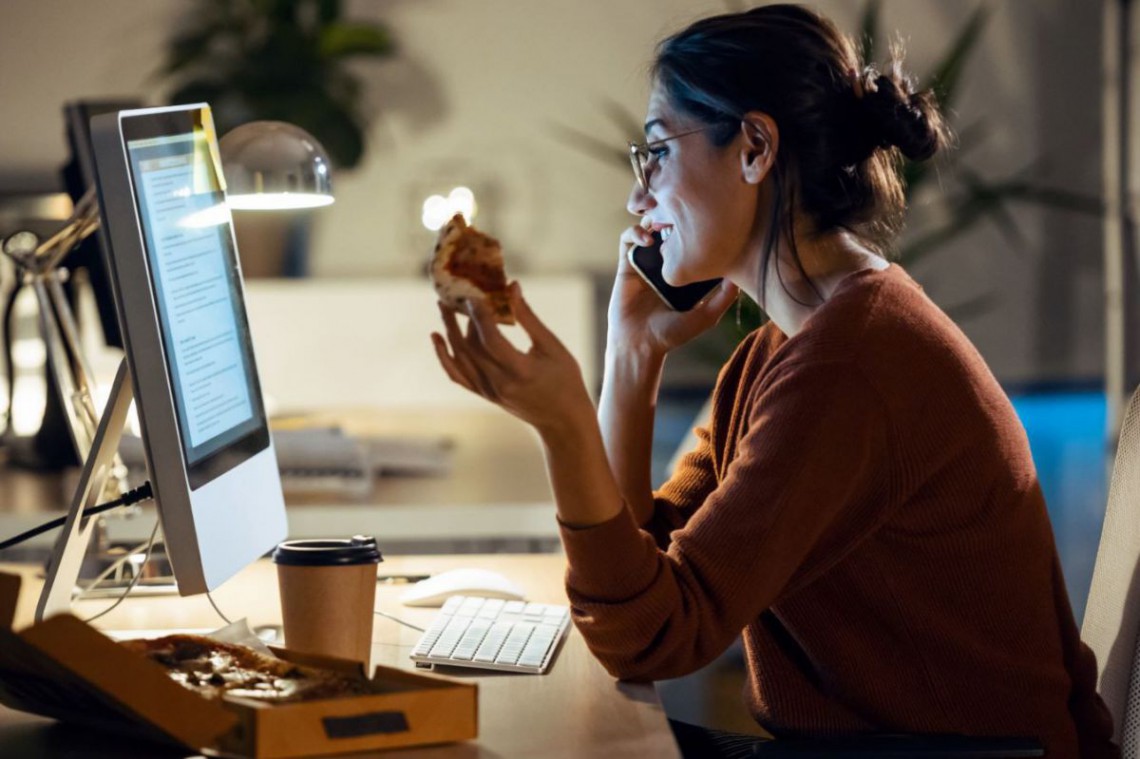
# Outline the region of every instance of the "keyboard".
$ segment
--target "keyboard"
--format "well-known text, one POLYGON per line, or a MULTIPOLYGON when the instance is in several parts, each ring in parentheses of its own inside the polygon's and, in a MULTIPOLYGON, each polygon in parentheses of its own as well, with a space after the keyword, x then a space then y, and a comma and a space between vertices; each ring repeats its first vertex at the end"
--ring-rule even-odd
POLYGON ((414 648, 410 658, 423 668, 444 665, 543 675, 548 669, 570 625, 569 609, 564 606, 463 596, 451 596, 414 648))

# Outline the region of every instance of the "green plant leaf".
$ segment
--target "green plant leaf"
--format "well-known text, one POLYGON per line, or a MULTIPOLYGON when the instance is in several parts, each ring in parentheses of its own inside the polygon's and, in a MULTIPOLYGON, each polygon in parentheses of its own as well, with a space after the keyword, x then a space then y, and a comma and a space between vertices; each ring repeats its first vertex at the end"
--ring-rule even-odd
POLYGON ((627 139, 640 139, 644 133, 644 126, 626 105, 614 99, 606 97, 602 101, 602 110, 627 139))
POLYGON ((391 54, 394 48, 391 36, 385 28, 373 24, 341 22, 328 25, 321 31, 318 44, 319 55, 324 58, 336 58, 354 55, 385 56, 391 54))
POLYGON ((991 133, 989 126, 979 120, 956 131, 956 143, 953 147, 953 155, 956 161, 960 161, 971 153, 988 139, 991 133))
POLYGON ((315 93, 295 102, 287 120, 310 132, 325 148, 335 166, 342 168, 352 168, 358 165, 363 156, 365 147, 365 134, 355 114, 348 105, 315 93))
POLYGON ((958 323, 975 318, 991 311, 1000 303, 999 293, 995 290, 990 290, 980 295, 969 298, 964 301, 943 307, 944 312, 956 323, 958 323))
POLYGON ((617 167, 623 164, 629 165, 629 153, 610 142, 599 138, 573 127, 558 123, 551 123, 550 127, 555 133, 556 139, 611 167, 617 167))
POLYGON ((171 41, 165 64, 159 70, 160 76, 166 76, 182 70, 188 67, 199 64, 208 58, 214 40, 221 30, 214 25, 206 26, 178 36, 171 41))
POLYGON ((899 251, 898 260, 904 267, 912 265, 963 233, 980 221, 988 205, 993 203, 993 199, 981 199, 968 192, 961 196, 950 201, 949 220, 931 230, 923 233, 906 243, 899 251))
POLYGON ((964 190, 947 196, 944 202, 949 208, 948 221, 912 239, 899 250, 899 262, 905 266, 913 264, 964 233, 984 219, 992 219, 1016 247, 1024 238, 1007 208, 1010 202, 1027 202, 1055 209, 1099 217, 1104 214, 1104 201, 1098 197, 1050 187, 1017 177, 995 182, 988 181, 967 170, 963 170, 964 190))
POLYGON ((264 15, 270 20, 280 24, 289 25, 295 24, 298 20, 298 9, 302 0, 262 0, 261 4, 264 9, 264 15))
POLYGON ((328 24, 340 18, 342 10, 340 0, 318 0, 317 4, 318 10, 318 19, 323 24, 328 24))
POLYGON ((860 61, 865 65, 871 64, 875 59, 881 4, 880 0, 868 0, 863 12, 860 26, 861 30, 858 42, 860 61))
POLYGON ((944 112, 949 111, 953 105, 962 73, 980 38, 988 18, 988 8, 981 4, 974 12, 956 38, 947 54, 935 68, 928 79, 928 86, 933 90, 938 103, 944 112))
POLYGON ((205 102, 213 104, 220 100, 229 89, 225 82, 213 79, 198 79, 187 81, 170 93, 169 98, 171 104, 179 105, 200 102, 205 102))
POLYGON ((1003 185, 987 183, 984 179, 968 168, 964 168, 961 173, 963 181, 969 192, 970 201, 978 204, 982 215, 988 216, 995 224, 1014 250, 1024 249, 1025 238, 1016 222, 1010 213, 1007 202, 1012 196, 1003 185))
POLYGON ((1097 217, 1103 216, 1106 210, 1105 201, 1101 197, 1072 191, 1018 182, 1008 184, 1005 189, 1011 198, 1061 210, 1097 217))

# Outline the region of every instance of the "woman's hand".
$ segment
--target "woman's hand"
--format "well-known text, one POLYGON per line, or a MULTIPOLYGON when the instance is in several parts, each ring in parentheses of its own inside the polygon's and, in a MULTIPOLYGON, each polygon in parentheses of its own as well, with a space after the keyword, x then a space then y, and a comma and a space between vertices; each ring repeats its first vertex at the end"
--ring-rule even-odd
POLYGON ((610 351, 643 350, 659 357, 691 340, 715 325, 737 296, 737 288, 726 279, 700 304, 688 312, 676 312, 669 308, 641 277, 629 262, 629 253, 634 246, 647 246, 653 243, 652 232, 640 226, 632 226, 621 234, 619 246, 619 263, 608 311, 609 332, 607 338, 610 351))
POLYGON ((537 317, 523 298, 518 282, 510 284, 510 295, 516 318, 531 340, 531 348, 525 353, 517 349, 504 337, 486 303, 468 301, 468 321, 466 333, 461 330, 454 310, 440 303, 439 307, 446 330, 446 337, 433 332, 431 336, 439 361, 452 381, 496 404, 535 427, 542 434, 560 434, 580 423, 595 424, 595 411, 576 360, 559 340, 537 317))

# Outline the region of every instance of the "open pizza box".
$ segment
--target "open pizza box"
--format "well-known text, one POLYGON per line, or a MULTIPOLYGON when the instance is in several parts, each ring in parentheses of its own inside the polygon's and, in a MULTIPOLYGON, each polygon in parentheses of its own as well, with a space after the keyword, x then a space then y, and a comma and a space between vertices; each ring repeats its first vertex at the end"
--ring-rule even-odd
MULTIPOLYGON (((58 615, 19 631, 10 629, 21 580, 17 576, 0 574, 0 703, 14 709, 164 743, 176 743, 193 750, 261 758, 299 757, 453 742, 474 738, 477 733, 477 685, 376 666, 367 695, 275 705, 248 699, 208 700, 172 680, 161 666, 125 648, 70 614, 58 615)), ((344 672, 367 680, 362 663, 274 649, 276 656, 298 664, 344 672)))

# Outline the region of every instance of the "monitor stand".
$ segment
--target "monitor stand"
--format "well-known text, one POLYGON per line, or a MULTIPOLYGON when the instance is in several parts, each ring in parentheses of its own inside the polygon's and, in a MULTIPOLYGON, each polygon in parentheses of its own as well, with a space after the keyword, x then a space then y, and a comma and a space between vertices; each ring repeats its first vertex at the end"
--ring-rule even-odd
POLYGON ((49 616, 69 611, 72 595, 91 536, 98 521, 98 516, 83 517, 85 509, 98 505, 97 501, 105 492, 105 485, 114 468, 116 454, 125 425, 133 393, 130 373, 125 358, 120 364, 105 408, 101 417, 63 528, 57 540, 48 563, 45 584, 36 608, 35 621, 39 622, 49 616))

